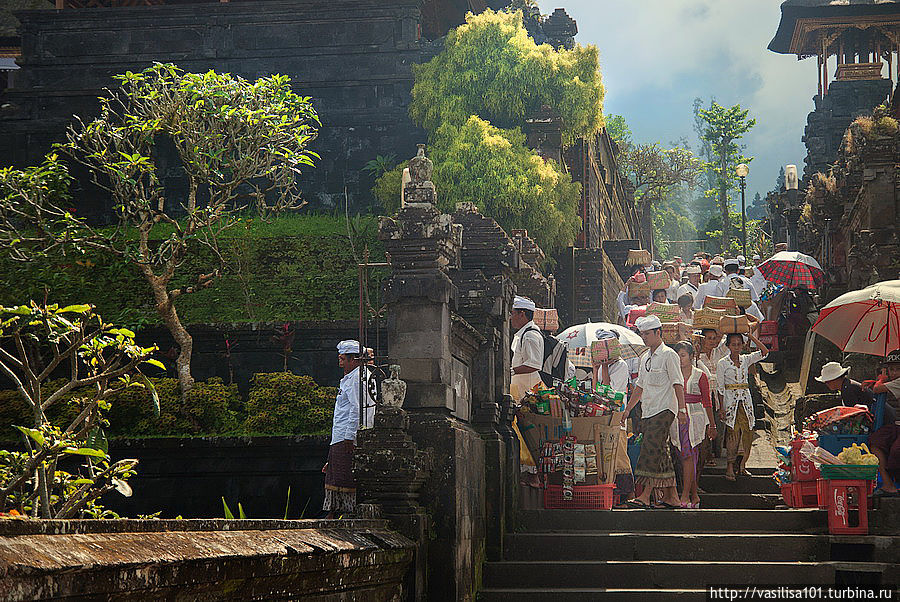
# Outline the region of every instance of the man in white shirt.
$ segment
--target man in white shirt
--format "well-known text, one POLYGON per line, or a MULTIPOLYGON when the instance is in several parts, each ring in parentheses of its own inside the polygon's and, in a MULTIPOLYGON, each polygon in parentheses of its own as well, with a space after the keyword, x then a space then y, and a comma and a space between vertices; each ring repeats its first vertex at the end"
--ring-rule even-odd
POLYGON ((724 271, 726 275, 719 280, 715 290, 715 296, 720 297, 726 297, 729 289, 734 288, 742 288, 750 291, 751 299, 751 305, 746 309, 746 313, 755 317, 760 320, 764 318, 757 304, 759 300, 759 294, 750 279, 738 274, 739 267, 736 259, 730 259, 725 261, 724 271))
POLYGON ((669 429, 676 416, 680 424, 688 421, 684 393, 684 381, 678 354, 662 342, 662 325, 657 315, 637 319, 636 326, 644 342, 649 348, 640 358, 639 373, 635 388, 621 419, 621 425, 625 424, 625 418, 639 401, 642 405, 641 430, 643 437, 639 459, 635 471, 635 482, 642 484, 644 488, 640 496, 628 504, 632 508, 649 508, 653 489, 663 489, 663 500, 659 506, 668 508, 681 507, 675 486, 675 475, 669 450, 669 429))
POLYGON ((715 296, 715 291, 718 285, 719 280, 724 275, 723 266, 716 264, 712 264, 707 272, 709 280, 699 285, 698 290, 695 296, 693 305, 694 309, 702 309, 705 298, 710 295, 715 296))
MULTIPOLYGON (((363 363, 365 354, 360 355, 360 344, 354 340, 346 340, 338 343, 338 362, 344 373, 340 382, 334 410, 331 444, 329 450, 328 459, 322 470, 325 474, 325 500, 323 506, 329 519, 341 514, 352 512, 356 505, 356 486, 352 471, 352 466, 357 432, 360 427, 360 367, 363 363)), ((375 405, 368 392, 368 386, 362 390, 365 396, 363 428, 373 426, 375 405)))
POLYGON ((688 278, 688 282, 680 286, 677 291, 676 300, 686 294, 690 294, 692 298, 695 298, 698 292, 702 275, 702 271, 699 265, 691 265, 686 268, 685 272, 688 278))
POLYGON ((751 300, 758 303, 759 297, 758 292, 752 284, 750 279, 739 275, 739 265, 737 259, 730 259, 725 261, 724 268, 725 275, 718 283, 715 296, 724 297, 730 288, 741 288, 749 290, 751 294, 751 300))
POLYGON ((512 378, 510 388, 511 395, 517 401, 521 400, 537 383, 541 382, 539 371, 543 365, 544 353, 544 340, 533 320, 534 313, 536 306, 532 300, 516 295, 510 315, 510 326, 516 331, 513 337, 511 347, 513 353, 512 364, 512 378))

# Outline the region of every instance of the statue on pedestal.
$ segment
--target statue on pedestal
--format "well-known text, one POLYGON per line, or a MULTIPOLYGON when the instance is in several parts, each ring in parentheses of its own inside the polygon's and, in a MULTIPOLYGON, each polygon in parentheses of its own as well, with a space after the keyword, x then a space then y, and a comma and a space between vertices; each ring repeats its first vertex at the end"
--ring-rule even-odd
POLYGON ((431 179, 433 171, 433 162, 425 156, 425 144, 418 144, 417 155, 410 160, 408 169, 410 180, 403 185, 402 197, 404 206, 413 203, 436 203, 436 192, 435 187, 431 179))

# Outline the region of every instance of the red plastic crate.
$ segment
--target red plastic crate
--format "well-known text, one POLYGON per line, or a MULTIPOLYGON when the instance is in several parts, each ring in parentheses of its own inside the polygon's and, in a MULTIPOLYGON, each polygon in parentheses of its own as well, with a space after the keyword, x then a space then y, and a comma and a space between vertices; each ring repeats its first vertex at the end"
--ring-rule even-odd
POLYGON ((829 533, 839 535, 863 535, 868 534, 867 511, 868 501, 867 496, 872 480, 845 480, 823 479, 826 484, 829 533), (852 503, 852 495, 856 503, 852 503))
POLYGON ((577 485, 573 487, 573 497, 570 501, 563 498, 563 487, 559 485, 549 485, 544 492, 544 509, 595 509, 610 510, 613 506, 613 494, 616 484, 602 484, 600 485, 577 485))
MULTIPOLYGON (((827 509, 829 496, 828 493, 828 479, 821 479, 817 479, 817 493, 818 507, 821 509, 827 509)), ((867 497, 872 495, 874 493, 875 485, 875 480, 866 480, 863 482, 867 483, 867 487, 865 493, 867 497)))
POLYGON ((821 476, 819 470, 815 467, 814 463, 804 457, 799 451, 805 441, 803 440, 796 440, 791 442, 791 478, 792 482, 803 481, 815 481, 821 476))
POLYGON ((817 481, 800 481, 785 484, 781 486, 782 495, 787 506, 795 508, 813 508, 818 506, 817 481))
POLYGON ((768 320, 764 320, 760 322, 759 333, 761 335, 778 335, 778 324, 776 321, 768 320))
POLYGON ((788 507, 794 507, 793 498, 793 490, 790 483, 783 483, 780 487, 783 499, 785 503, 788 507))
POLYGON ((779 351, 779 339, 778 335, 759 335, 759 340, 766 346, 769 351, 779 351))

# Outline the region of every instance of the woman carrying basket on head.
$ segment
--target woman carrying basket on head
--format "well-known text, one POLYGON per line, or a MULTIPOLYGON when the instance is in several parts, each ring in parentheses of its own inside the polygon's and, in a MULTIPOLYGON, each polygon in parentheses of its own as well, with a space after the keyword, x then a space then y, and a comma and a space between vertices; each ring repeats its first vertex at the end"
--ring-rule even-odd
POLYGON ((735 466, 739 448, 743 450, 743 456, 739 468, 739 474, 748 475, 746 464, 750 454, 753 437, 753 428, 755 424, 754 408, 749 389, 749 367, 768 356, 768 349, 751 331, 747 336, 759 349, 746 355, 741 353, 744 347, 744 335, 737 333, 726 334, 726 345, 729 350, 729 355, 720 359, 717 364, 717 387, 723 402, 724 421, 727 427, 726 436, 727 464, 725 480, 735 481, 735 466))
POLYGON ((700 508, 697 482, 698 462, 700 447, 705 438, 715 439, 716 433, 708 377, 702 370, 694 365, 694 347, 689 341, 681 341, 672 347, 678 354, 684 383, 685 399, 688 419, 686 423, 673 422, 670 428, 670 439, 675 447, 682 463, 683 475, 683 486, 681 496, 681 507, 686 508, 700 508))

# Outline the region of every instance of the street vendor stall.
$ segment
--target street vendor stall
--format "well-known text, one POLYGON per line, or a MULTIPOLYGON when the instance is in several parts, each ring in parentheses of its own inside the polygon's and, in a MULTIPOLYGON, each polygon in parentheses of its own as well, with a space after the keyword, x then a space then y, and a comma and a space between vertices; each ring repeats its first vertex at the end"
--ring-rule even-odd
POLYGON ((625 431, 618 425, 626 394, 603 386, 594 391, 576 388, 577 381, 564 382, 556 380, 553 387, 536 386, 525 396, 516 416, 522 439, 537 465, 545 508, 582 509, 608 509, 612 507, 617 474, 630 473, 625 440, 625 431))

